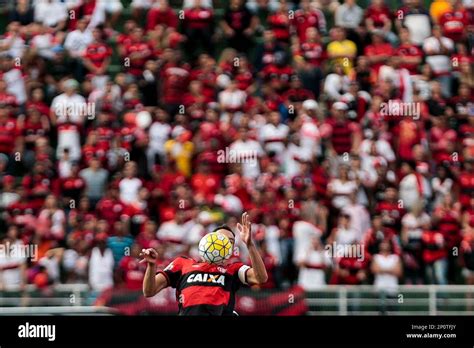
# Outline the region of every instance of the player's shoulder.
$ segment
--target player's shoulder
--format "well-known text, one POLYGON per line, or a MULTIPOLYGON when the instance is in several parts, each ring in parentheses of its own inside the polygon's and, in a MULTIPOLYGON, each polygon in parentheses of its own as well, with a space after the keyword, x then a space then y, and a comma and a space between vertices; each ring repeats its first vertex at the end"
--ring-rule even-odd
POLYGON ((241 267, 245 266, 245 264, 239 261, 238 261, 231 263, 225 267, 227 271, 227 273, 234 274, 238 272, 241 268, 241 267))
POLYGON ((196 262, 192 259, 186 256, 182 255, 183 256, 179 256, 172 260, 164 270, 165 271, 179 270, 181 269, 185 266, 195 263, 196 262))

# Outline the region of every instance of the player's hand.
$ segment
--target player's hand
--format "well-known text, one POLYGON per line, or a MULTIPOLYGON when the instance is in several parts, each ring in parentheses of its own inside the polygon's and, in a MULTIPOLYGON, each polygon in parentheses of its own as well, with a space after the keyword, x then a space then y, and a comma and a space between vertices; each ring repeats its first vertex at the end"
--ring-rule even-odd
POLYGON ((139 256, 143 259, 139 261, 141 262, 140 263, 146 262, 150 264, 155 264, 158 258, 158 253, 155 249, 151 248, 147 248, 149 249, 142 249, 142 250, 139 256))
POLYGON ((237 223, 237 228, 240 232, 240 236, 244 243, 248 246, 252 244, 251 233, 251 224, 248 213, 244 212, 242 215, 242 223, 237 223))

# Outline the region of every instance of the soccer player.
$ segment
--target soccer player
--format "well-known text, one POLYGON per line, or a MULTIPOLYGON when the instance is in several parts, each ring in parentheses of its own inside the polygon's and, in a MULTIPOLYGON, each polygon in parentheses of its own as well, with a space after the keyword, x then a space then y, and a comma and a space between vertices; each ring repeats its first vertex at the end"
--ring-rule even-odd
MULTIPOLYGON (((168 286, 178 289, 176 295, 179 305, 179 315, 212 315, 216 316, 233 315, 235 302, 235 294, 241 285, 253 285, 266 283, 268 276, 263 261, 251 237, 251 224, 248 213, 244 212, 242 216, 242 223, 236 224, 241 238, 246 245, 251 259, 252 267, 245 265, 240 262, 219 265, 196 261, 186 257, 178 257, 163 270, 157 272, 156 261, 158 257, 157 251, 152 248, 142 250, 143 262, 147 262, 147 267, 143 283, 143 292, 146 297, 152 297, 168 286)), ((223 225, 213 231, 225 235, 234 246, 235 243, 235 234, 228 226, 223 225)))

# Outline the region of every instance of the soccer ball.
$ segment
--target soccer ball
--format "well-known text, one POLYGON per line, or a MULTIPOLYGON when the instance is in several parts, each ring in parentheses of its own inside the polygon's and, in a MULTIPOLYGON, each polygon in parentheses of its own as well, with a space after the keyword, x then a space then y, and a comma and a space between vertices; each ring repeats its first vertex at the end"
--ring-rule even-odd
POLYGON ((201 240, 198 248, 199 254, 203 260, 209 263, 214 264, 218 264, 231 257, 232 251, 232 244, 226 236, 220 233, 213 232, 205 235, 201 240))

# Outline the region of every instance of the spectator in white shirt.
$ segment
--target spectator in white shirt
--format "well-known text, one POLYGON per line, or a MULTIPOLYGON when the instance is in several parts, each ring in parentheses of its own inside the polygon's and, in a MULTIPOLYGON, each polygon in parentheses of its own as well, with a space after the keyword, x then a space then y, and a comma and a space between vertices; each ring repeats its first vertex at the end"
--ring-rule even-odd
MULTIPOLYGON (((403 272, 401 260, 399 256, 392 251, 392 246, 390 242, 384 239, 379 246, 379 253, 374 255, 372 261, 371 270, 374 275, 374 286, 376 290, 380 291, 381 299, 381 312, 383 313, 387 310, 386 303, 387 297, 392 298, 396 296, 398 290, 399 280, 403 272)), ((387 308, 390 309, 391 305, 387 308)))
MULTIPOLYGON (((248 138, 248 130, 244 127, 240 127, 238 134, 238 139, 230 145, 230 151, 235 154, 235 158, 237 162, 242 164, 242 174, 244 177, 253 178, 257 177, 260 173, 260 166, 259 162, 260 158, 265 154, 259 142, 248 138)), ((229 156, 229 160, 232 160, 233 156, 229 156)))
POLYGON ((114 257, 111 249, 106 246, 107 235, 105 233, 101 233, 96 236, 97 246, 93 248, 91 254, 89 262, 89 284, 94 291, 103 291, 112 288, 114 284, 113 276, 114 264, 114 257))
POLYGON ((351 216, 345 212, 341 212, 341 214, 339 215, 337 227, 332 230, 330 235, 327 240, 327 244, 331 244, 334 243, 342 246, 347 245, 351 245, 355 243, 359 240, 359 233, 355 229, 351 227, 351 216))
POLYGON ((338 209, 342 209, 346 205, 350 204, 350 195, 357 192, 358 188, 357 184, 354 180, 350 180, 348 176, 349 172, 349 168, 345 165, 340 165, 339 170, 338 177, 330 180, 328 184, 328 196, 331 197, 331 202, 334 208, 338 209))
POLYGON ((87 29, 88 20, 86 18, 82 18, 77 21, 77 29, 72 31, 67 34, 65 41, 64 46, 68 53, 72 58, 81 58, 85 51, 87 47, 93 40, 92 32, 87 29))
POLYGON ((440 27, 437 25, 433 27, 432 36, 426 39, 423 44, 423 50, 426 56, 426 61, 430 66, 437 80, 439 80, 442 86, 442 90, 443 96, 448 98, 451 97, 451 83, 452 79, 451 74, 452 68, 451 55, 454 49, 454 42, 449 38, 442 36, 442 32, 440 27))
POLYGON ((331 267, 332 261, 325 249, 324 246, 319 237, 312 237, 311 239, 309 248, 303 252, 297 261, 299 268, 298 284, 306 291, 316 291, 326 287, 326 275, 325 270, 331 267))
POLYGON ((25 41, 22 37, 21 29, 22 29, 19 22, 10 22, 7 27, 7 31, 0 41, 0 56, 7 55, 11 57, 22 58, 26 48, 25 41))
POLYGON ((166 157, 166 153, 164 145, 169 139, 171 134, 172 129, 168 121, 168 114, 162 109, 158 109, 155 114, 155 120, 150 127, 148 133, 149 139, 149 143, 147 152, 148 162, 151 167, 153 164, 158 163, 163 164, 166 157))
POLYGON ((68 16, 67 6, 62 2, 58 0, 38 0, 34 8, 35 9, 34 16, 35 22, 38 22, 46 26, 51 27, 55 29, 55 31, 64 30, 68 16))
POLYGON ((318 221, 318 217, 314 205, 308 202, 302 206, 301 216, 301 220, 295 222, 292 229, 294 241, 294 254, 293 258, 295 262, 297 262, 302 259, 305 252, 310 248, 311 242, 313 238, 320 238, 322 235, 322 231, 317 225, 318 221))
POLYGON ((357 202, 356 195, 354 192, 351 196, 351 203, 343 208, 342 211, 345 214, 350 216, 350 229, 356 231, 358 241, 362 240, 365 234, 369 229, 371 224, 369 212, 365 206, 357 202))
POLYGON ((260 140, 266 152, 268 153, 272 152, 278 156, 281 155, 285 148, 284 143, 288 135, 289 131, 289 127, 281 122, 281 118, 279 113, 275 111, 276 112, 271 112, 268 118, 269 122, 263 126, 260 130, 260 140))
POLYGON ((78 84, 77 80, 69 79, 63 82, 63 87, 64 93, 57 96, 52 100, 50 113, 52 124, 59 124, 67 121, 79 125, 83 124, 87 115, 84 113, 87 111, 86 104, 86 99, 81 95, 77 93, 78 84))
POLYGON ((14 58, 5 56, 0 56, 0 70, 4 71, 3 76, 2 74, 3 79, 7 84, 7 92, 15 96, 18 104, 22 104, 26 102, 27 98, 26 92, 25 79, 23 75, 22 71, 14 66, 15 60, 14 58))
POLYGON ((129 204, 134 202, 138 200, 138 195, 139 191, 143 184, 141 180, 136 177, 137 169, 137 164, 134 162, 129 162, 125 164, 123 172, 124 177, 119 183, 120 198, 121 202, 125 204, 129 204))
POLYGON ((20 290, 25 285, 26 275, 26 257, 19 252, 14 253, 15 248, 19 251, 24 247, 23 242, 18 237, 19 232, 17 226, 10 226, 6 236, 0 240, 0 245, 5 251, 5 255, 0 256, 0 290, 20 290))
POLYGON ((234 113, 238 111, 242 111, 243 107, 244 107, 247 96, 246 92, 242 91, 243 90, 238 89, 236 81, 232 79, 228 84, 225 89, 218 94, 218 100, 222 110, 228 113, 234 113))
POLYGON ((159 241, 165 243, 165 253, 164 257, 171 259, 189 251, 190 244, 194 244, 196 242, 188 240, 189 231, 193 227, 185 223, 185 212, 181 209, 177 209, 173 220, 163 222, 160 226, 156 234, 159 241))
POLYGON ((341 65, 335 65, 333 73, 328 74, 324 83, 324 91, 331 101, 337 101, 341 99, 343 95, 347 92, 349 84, 349 77, 344 74, 344 71, 341 65))

